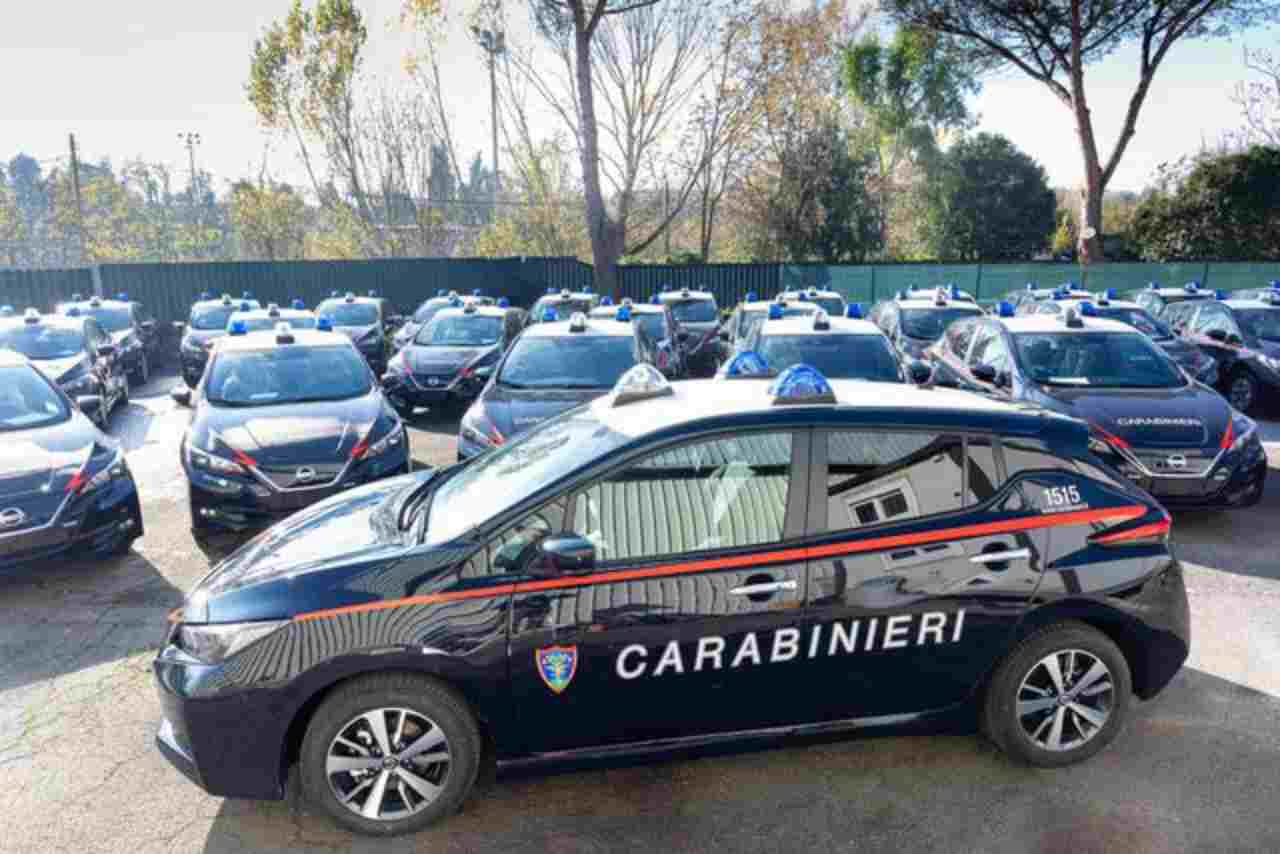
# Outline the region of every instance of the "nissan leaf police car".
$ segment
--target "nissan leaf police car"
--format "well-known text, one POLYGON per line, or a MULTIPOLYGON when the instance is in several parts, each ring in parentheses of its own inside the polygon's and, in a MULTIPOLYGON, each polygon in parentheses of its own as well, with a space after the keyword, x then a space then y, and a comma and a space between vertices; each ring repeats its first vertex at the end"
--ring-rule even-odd
POLYGON ((642 330, 647 339, 645 343, 646 361, 650 361, 669 379, 684 379, 688 370, 680 337, 681 327, 676 321, 669 305, 665 303, 634 303, 629 299, 624 299, 620 305, 615 305, 608 296, 602 298, 601 305, 591 311, 589 315, 590 319, 615 320, 621 318, 632 323, 638 330, 642 330))
POLYGON ((137 489, 118 443, 102 434, 81 412, 92 412, 102 404, 96 397, 85 395, 74 402, 22 355, 0 348, 0 568, 58 557, 67 553, 105 556, 125 552, 144 531, 137 489))
POLYGON ((931 292, 918 290, 898 292, 893 299, 881 302, 872 308, 871 318, 884 333, 904 359, 921 359, 928 348, 939 340, 952 322, 960 318, 980 316, 984 313, 969 294, 948 288, 938 288, 931 292))
POLYGON ((549 286, 546 293, 535 302, 528 315, 528 323, 533 324, 568 320, 573 313, 587 314, 600 303, 600 297, 589 288, 576 292, 566 289, 558 290, 549 286))
POLYGON ((1013 316, 1009 304, 1001 303, 998 316, 954 322, 943 341, 931 351, 935 362, 934 382, 978 390, 999 399, 1028 402, 1084 420, 1089 425, 1091 446, 1098 457, 1171 508, 1227 508, 1254 505, 1261 497, 1268 465, 1254 421, 1235 411, 1217 392, 1187 377, 1147 336, 1122 322, 1097 317, 1091 303, 1066 308, 1060 316, 1013 316))
POLYGON ((847 304, 842 294, 837 291, 812 287, 807 289, 790 289, 782 291, 780 295, 785 301, 807 301, 815 303, 832 317, 841 317, 845 315, 847 304))
POLYGON ((246 312, 261 308, 260 303, 245 292, 240 300, 234 300, 228 293, 217 299, 212 299, 207 292, 192 306, 186 324, 174 323, 182 334, 179 347, 180 371, 183 380, 187 387, 194 388, 199 382, 209 358, 209 351, 214 342, 226 334, 231 315, 237 312, 246 312))
POLYGON ((773 375, 794 364, 804 364, 814 367, 829 379, 859 379, 891 383, 908 381, 925 382, 930 374, 928 366, 914 360, 902 362, 886 337, 876 325, 861 318, 860 306, 856 302, 847 306, 845 317, 832 317, 822 308, 810 316, 784 317, 781 303, 772 304, 769 318, 754 329, 741 353, 729 359, 719 372, 726 376, 751 375, 750 355, 758 356, 763 363, 755 366, 755 372, 773 375), (913 372, 907 364, 919 365, 913 372))
POLYGON ((1241 299, 1233 295, 1225 299, 1214 299, 1170 307, 1167 311, 1185 339, 1193 343, 1217 364, 1218 384, 1234 407, 1242 412, 1252 411, 1268 400, 1275 401, 1280 393, 1280 292, 1264 294, 1261 299, 1241 299))
POLYGON ((1077 287, 1072 281, 1059 286, 1048 288, 1037 287, 1034 283, 1028 282, 1024 289, 1012 291, 1003 297, 1003 301, 1010 303, 1017 314, 1024 314, 1033 308, 1035 304, 1041 301, 1051 299, 1067 299, 1075 297, 1084 298, 1092 296, 1090 292, 1077 287))
POLYGON ((656 363, 656 346, 644 325, 635 323, 631 305, 622 305, 612 318, 591 318, 579 312, 566 320, 554 321, 545 316, 543 322, 529 327, 519 336, 499 364, 494 376, 461 420, 457 447, 459 459, 469 458, 495 447, 560 413, 607 393, 626 371, 639 363, 656 363))
POLYGON ((318 321, 316 314, 305 308, 302 300, 294 300, 291 308, 282 309, 277 304, 271 303, 264 309, 255 309, 243 312, 237 311, 230 316, 227 326, 229 332, 233 326, 242 326, 246 332, 268 331, 277 329, 282 323, 293 329, 316 329, 318 321))
POLYGON ((0 349, 12 350, 26 357, 72 399, 95 398, 96 402, 85 413, 100 427, 106 427, 114 408, 129 401, 129 381, 111 336, 92 317, 80 316, 78 309, 72 308, 66 316, 42 315, 34 308, 28 308, 22 317, 0 319, 0 349))
POLYGON ((492 307, 476 301, 455 299, 455 304, 437 312, 428 324, 421 328, 415 338, 392 358, 382 381, 387 397, 402 416, 410 415, 416 407, 462 407, 470 403, 485 385, 502 355, 522 329, 524 313, 510 307, 505 297, 492 307))
MULTIPOLYGON (((397 352, 412 341, 417 334, 435 315, 439 310, 451 306, 456 299, 461 299, 457 291, 446 291, 440 288, 435 296, 423 301, 398 329, 392 339, 392 355, 397 352)), ((492 305, 495 301, 490 297, 484 297, 478 289, 473 292, 470 300, 483 305, 492 305)))
POLYGON ((77 293, 69 302, 58 304, 57 311, 61 315, 91 317, 111 338, 131 382, 134 386, 146 383, 150 377, 152 363, 161 357, 159 340, 154 320, 145 320, 140 316, 138 304, 130 301, 127 294, 119 293, 116 299, 105 299, 94 296, 84 301, 77 293))
POLYGON ((342 296, 336 295, 323 301, 317 306, 316 313, 319 317, 327 318, 333 329, 349 337, 375 374, 379 376, 385 371, 388 358, 390 317, 385 316, 386 302, 371 290, 368 296, 358 297, 349 292, 342 296))
POLYGON ((755 292, 748 292, 743 302, 739 303, 719 331, 719 337, 732 353, 743 349, 757 325, 770 316, 771 306, 780 304, 784 317, 811 316, 817 312, 819 307, 815 302, 790 300, 781 294, 771 300, 759 300, 755 292))
POLYGON ((282 322, 274 331, 252 332, 238 324, 214 346, 208 367, 195 389, 179 385, 171 393, 177 404, 191 408, 191 421, 181 442, 180 459, 188 480, 192 530, 201 533, 212 529, 243 530, 274 521, 335 494, 411 469, 407 431, 384 397, 365 361, 346 337, 332 331, 324 318, 316 330, 294 330, 282 322))
POLYGON ((1202 288, 1198 282, 1192 281, 1181 287, 1162 288, 1155 282, 1151 282, 1146 289, 1134 293, 1134 301, 1157 318, 1164 319, 1166 310, 1171 306, 1179 303, 1212 299, 1215 295, 1214 291, 1202 288))
POLYGON ((629 369, 611 393, 561 415, 462 465, 420 472, 334 497, 272 528, 212 569, 173 614, 153 669, 161 700, 158 749, 192 781, 217 797, 280 799, 291 776, 318 810, 354 831, 384 836, 412 832, 456 812, 473 790, 483 757, 503 768, 893 725, 973 722, 1012 758, 1037 767, 1081 762, 1104 748, 1124 726, 1134 695, 1149 699, 1163 689, 1188 656, 1189 618, 1183 572, 1168 548, 1169 517, 1153 499, 1095 460, 1082 422, 953 390, 826 379, 810 366, 794 366, 773 379, 712 379, 669 384, 648 364, 629 369))
POLYGON ((1155 318, 1145 309, 1134 302, 1117 300, 1113 288, 1106 291, 1086 298, 1052 299, 1037 303, 1032 314, 1060 315, 1066 308, 1074 306, 1078 309, 1086 302, 1093 306, 1093 316, 1120 321, 1147 335, 1168 355, 1193 378, 1210 386, 1218 382, 1218 370, 1216 362, 1182 337, 1176 335, 1163 320, 1155 318))
POLYGON ((708 292, 685 289, 666 290, 651 297, 650 303, 660 303, 670 308, 673 318, 678 325, 686 369, 691 377, 708 377, 715 373, 724 355, 718 334, 720 318, 714 295, 708 292))

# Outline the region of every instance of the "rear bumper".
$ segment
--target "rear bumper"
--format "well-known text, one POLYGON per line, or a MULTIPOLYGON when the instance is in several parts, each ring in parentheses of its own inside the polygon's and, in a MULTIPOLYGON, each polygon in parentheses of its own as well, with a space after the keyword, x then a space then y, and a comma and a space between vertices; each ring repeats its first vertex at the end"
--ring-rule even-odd
POLYGON ((69 555, 107 555, 142 535, 144 531, 138 493, 131 477, 116 480, 74 503, 49 527, 27 533, 19 533, 0 539, 0 568, 20 566, 69 555))

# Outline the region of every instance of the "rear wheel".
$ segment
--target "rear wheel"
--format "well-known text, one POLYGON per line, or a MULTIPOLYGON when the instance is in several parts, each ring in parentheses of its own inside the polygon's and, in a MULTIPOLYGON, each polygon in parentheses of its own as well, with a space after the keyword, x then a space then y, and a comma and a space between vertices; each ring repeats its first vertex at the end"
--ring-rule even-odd
POLYGON ((1131 673, 1123 654, 1111 640, 1092 627, 1076 622, 1064 622, 1044 628, 1024 640, 997 668, 988 686, 983 709, 983 727, 987 735, 1008 755, 1037 767, 1060 767, 1088 759, 1112 741, 1127 719, 1131 694, 1131 673))
POLYGON ((476 723, 464 700, 448 686, 430 678, 404 674, 389 674, 361 677, 342 686, 323 702, 308 726, 300 756, 302 788, 308 799, 340 824, 363 834, 390 836, 413 832, 457 811, 474 786, 480 765, 481 741, 476 723))
POLYGON ((1255 407, 1258 399, 1258 382, 1246 368, 1238 368, 1231 376, 1228 383, 1228 400, 1234 408, 1243 413, 1247 413, 1255 407))

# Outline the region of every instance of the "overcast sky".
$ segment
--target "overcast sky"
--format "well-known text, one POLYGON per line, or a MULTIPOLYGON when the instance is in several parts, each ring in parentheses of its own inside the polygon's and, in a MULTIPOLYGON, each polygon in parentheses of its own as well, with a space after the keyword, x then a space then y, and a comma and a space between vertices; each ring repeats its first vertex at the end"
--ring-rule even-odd
MULTIPOLYGON (((200 168, 211 170, 221 192, 228 180, 257 171, 266 141, 242 92, 253 40, 267 23, 286 14, 291 0, 223 0, 218 4, 145 0, 120 4, 62 0, 9 4, 0 31, 0 161, 22 151, 47 162, 66 155, 68 131, 75 131, 85 160, 141 158, 168 163, 186 172, 187 157, 176 136, 182 131, 197 131, 203 139, 197 153, 200 168)), ((1194 150, 1239 125, 1239 111, 1229 97, 1244 73, 1241 57, 1242 46, 1274 44, 1279 31, 1255 31, 1230 42, 1185 43, 1174 48, 1152 87, 1135 136, 1112 184, 1112 189, 1140 189, 1158 164, 1194 150)), ((1002 133, 1044 165, 1054 186, 1078 186, 1082 173, 1070 113, 1039 84, 1011 75, 987 81, 973 105, 982 118, 980 129, 1002 133)), ((462 35, 460 25, 446 48, 446 82, 454 109, 461 158, 488 148, 488 83, 478 50, 462 35)), ((1119 128, 1135 76, 1135 51, 1125 50, 1088 70, 1089 94, 1104 157, 1119 128)), ((391 26, 401 0, 361 0, 370 31, 371 71, 388 81, 396 77, 408 41, 391 26)), ((302 177, 287 145, 276 145, 269 161, 275 176, 296 181, 302 177)))

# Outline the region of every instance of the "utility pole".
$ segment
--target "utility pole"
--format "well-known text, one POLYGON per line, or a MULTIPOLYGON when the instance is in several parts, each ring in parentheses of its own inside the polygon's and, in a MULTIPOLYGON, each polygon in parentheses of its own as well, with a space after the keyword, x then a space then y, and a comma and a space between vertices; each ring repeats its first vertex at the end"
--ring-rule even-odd
POLYGON ((80 253, 80 263, 85 265, 89 262, 86 244, 83 207, 81 189, 78 152, 74 133, 69 133, 70 159, 74 197, 76 206, 77 228, 80 253))
POLYGON ((482 28, 472 26, 472 33, 478 44, 487 53, 491 87, 492 162, 493 166, 493 219, 497 218, 500 188, 499 153, 498 94, 496 76, 496 65, 497 57, 505 52, 505 34, 502 30, 482 28))
POLYGON ((195 203, 196 169, 194 155, 195 148, 201 143, 201 138, 199 133, 189 132, 179 132, 177 136, 180 142, 184 144, 188 151, 189 156, 190 174, 189 195, 191 204, 195 203))

